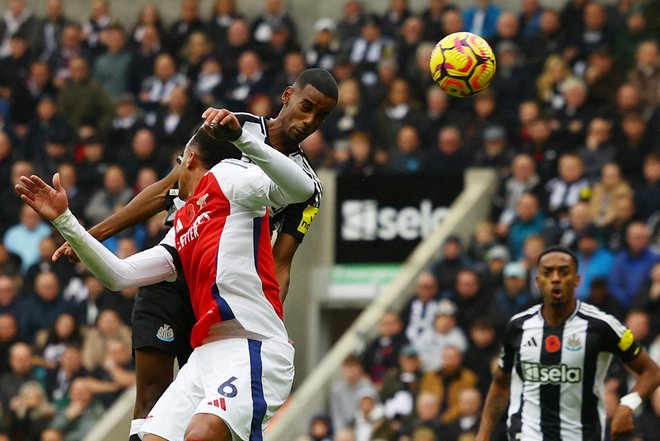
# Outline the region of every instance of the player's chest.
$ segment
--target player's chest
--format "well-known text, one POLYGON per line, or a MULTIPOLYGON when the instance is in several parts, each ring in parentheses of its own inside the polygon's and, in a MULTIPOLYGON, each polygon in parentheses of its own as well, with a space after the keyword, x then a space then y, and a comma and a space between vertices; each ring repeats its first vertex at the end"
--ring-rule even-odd
POLYGON ((218 237, 222 232, 222 228, 229 211, 229 202, 220 195, 209 192, 199 192, 177 211, 174 222, 175 234, 175 242, 177 250, 182 257, 191 255, 197 249, 208 243, 217 243, 218 237))
POLYGON ((542 325, 533 326, 523 329, 517 350, 520 364, 536 364, 546 366, 555 366, 578 367, 583 367, 586 355, 596 350, 598 336, 590 332, 587 321, 579 321, 568 326, 557 328, 549 328, 542 325))

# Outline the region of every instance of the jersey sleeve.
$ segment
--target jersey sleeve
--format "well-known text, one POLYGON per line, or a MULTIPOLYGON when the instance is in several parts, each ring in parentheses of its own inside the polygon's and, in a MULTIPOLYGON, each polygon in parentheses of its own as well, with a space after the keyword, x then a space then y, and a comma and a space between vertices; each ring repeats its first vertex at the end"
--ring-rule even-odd
POLYGON ((631 330, 618 320, 612 316, 608 315, 606 320, 602 320, 603 328, 603 340, 604 350, 614 354, 624 362, 629 362, 636 358, 641 351, 641 347, 635 338, 631 330))
POLYGON ((516 337, 520 332, 520 328, 513 322, 509 322, 505 330, 502 340, 498 363, 498 367, 509 373, 513 370, 517 348, 515 346, 516 337))
POLYGON ((314 195, 304 203, 293 204, 286 207, 280 212, 275 215, 272 223, 275 229, 278 233, 285 233, 291 235, 298 243, 302 242, 308 230, 317 214, 319 209, 318 204, 318 198, 314 195))

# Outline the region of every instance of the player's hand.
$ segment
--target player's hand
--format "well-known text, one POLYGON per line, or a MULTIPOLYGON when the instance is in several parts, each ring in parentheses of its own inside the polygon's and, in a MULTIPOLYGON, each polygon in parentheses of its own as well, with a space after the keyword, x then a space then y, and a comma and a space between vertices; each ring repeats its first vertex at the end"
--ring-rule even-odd
POLYGON ((74 263, 79 263, 80 261, 77 255, 70 245, 66 242, 61 246, 53 253, 52 258, 52 262, 56 261, 63 255, 65 255, 69 261, 69 262, 74 263))
POLYGON ((616 409, 611 423, 612 441, 616 440, 618 436, 627 434, 631 432, 633 428, 633 413, 631 408, 627 406, 623 405, 619 405, 616 409))
POLYGON ((22 185, 16 185, 15 190, 19 193, 22 200, 44 218, 50 221, 54 220, 68 209, 68 200, 64 189, 61 184, 59 173, 55 173, 53 177, 53 188, 45 183, 42 179, 35 175, 29 177, 25 176, 20 176, 20 181, 22 185))
POLYGON ((204 122, 202 127, 209 136, 218 139, 226 139, 230 141, 234 141, 240 137, 242 133, 242 128, 237 118, 233 113, 226 109, 218 109, 210 107, 202 115, 204 122))

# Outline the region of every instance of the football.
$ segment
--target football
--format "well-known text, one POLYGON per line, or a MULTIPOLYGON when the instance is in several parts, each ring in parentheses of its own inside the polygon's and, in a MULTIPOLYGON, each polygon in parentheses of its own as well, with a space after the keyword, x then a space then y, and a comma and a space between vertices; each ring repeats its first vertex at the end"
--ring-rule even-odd
POLYGON ((448 35, 437 43, 430 57, 430 69, 433 80, 440 88, 450 95, 457 97, 466 97, 479 93, 488 87, 492 80, 496 69, 496 62, 494 54, 486 40, 475 34, 467 32, 457 32, 448 35))

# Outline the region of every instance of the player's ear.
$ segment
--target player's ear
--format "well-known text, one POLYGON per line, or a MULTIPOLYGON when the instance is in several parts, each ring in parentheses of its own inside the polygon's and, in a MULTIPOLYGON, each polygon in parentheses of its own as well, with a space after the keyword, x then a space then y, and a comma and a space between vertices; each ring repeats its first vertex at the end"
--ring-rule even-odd
POLYGON ((281 97, 282 101, 283 104, 287 104, 293 92, 293 88, 292 86, 288 86, 283 92, 281 97))

